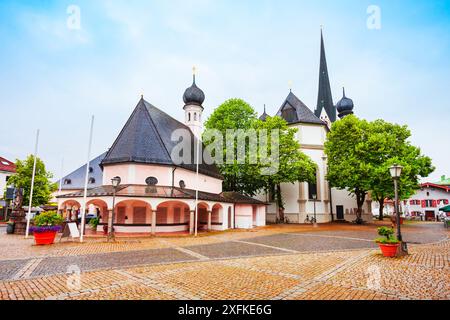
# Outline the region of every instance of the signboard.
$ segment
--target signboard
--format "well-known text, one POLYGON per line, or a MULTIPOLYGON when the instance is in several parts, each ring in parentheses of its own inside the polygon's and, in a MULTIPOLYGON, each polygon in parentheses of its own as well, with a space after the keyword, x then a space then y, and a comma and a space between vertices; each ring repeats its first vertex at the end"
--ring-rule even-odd
POLYGON ((67 223, 63 231, 60 241, 63 239, 61 238, 70 238, 68 237, 75 238, 80 238, 80 233, 78 229, 77 223, 73 222, 71 223, 67 223))

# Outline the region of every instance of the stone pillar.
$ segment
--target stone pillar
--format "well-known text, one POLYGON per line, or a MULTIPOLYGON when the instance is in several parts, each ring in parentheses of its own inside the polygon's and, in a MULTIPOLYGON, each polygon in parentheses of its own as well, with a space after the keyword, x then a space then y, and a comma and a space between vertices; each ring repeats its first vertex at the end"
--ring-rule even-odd
POLYGON ((110 233, 112 231, 113 219, 112 209, 108 210, 108 222, 107 220, 108 228, 108 233, 110 233))
POLYGON ((212 211, 208 211, 208 231, 211 231, 212 229, 212 211))
POLYGON ((152 235, 156 235, 156 216, 157 212, 156 210, 152 210, 152 216, 151 231, 152 235))
POLYGON ((190 211, 190 219, 189 230, 191 235, 194 234, 194 230, 195 218, 195 209, 194 211, 190 211))

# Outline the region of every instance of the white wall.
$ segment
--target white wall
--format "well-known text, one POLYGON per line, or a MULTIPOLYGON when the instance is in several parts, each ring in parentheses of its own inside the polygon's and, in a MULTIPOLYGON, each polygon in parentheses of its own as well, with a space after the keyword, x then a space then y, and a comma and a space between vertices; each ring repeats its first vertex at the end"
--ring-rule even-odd
POLYGON ((7 183, 6 181, 7 177, 11 176, 11 173, 7 172, 0 171, 0 199, 2 199, 5 191, 6 191, 7 183))

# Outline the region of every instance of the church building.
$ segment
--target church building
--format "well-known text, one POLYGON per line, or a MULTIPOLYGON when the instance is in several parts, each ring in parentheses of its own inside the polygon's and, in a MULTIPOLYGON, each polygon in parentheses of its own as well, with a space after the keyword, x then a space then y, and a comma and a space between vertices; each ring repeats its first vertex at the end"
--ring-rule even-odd
MULTIPOLYGON (((223 178, 215 165, 209 165, 204 161, 198 165, 198 173, 195 159, 189 164, 178 164, 173 161, 172 152, 178 143, 172 140, 172 133, 181 129, 188 133, 194 155, 200 134, 205 93, 196 86, 195 75, 192 86, 187 89, 183 97, 185 114, 185 123, 181 123, 148 102, 142 97, 124 127, 108 152, 94 159, 90 164, 86 208, 101 217, 98 232, 106 225, 114 210, 114 227, 117 233, 145 233, 149 234, 183 232, 193 233, 195 229, 208 231, 213 230, 220 231, 237 228, 248 229, 259 226, 264 226, 266 221, 266 203, 237 193, 222 191, 223 178), (114 192, 112 181, 116 177, 120 177, 120 184, 114 192), (197 210, 199 219, 194 218, 197 210)), ((59 212, 67 219, 76 220, 84 199, 85 166, 61 179, 61 191, 57 196, 59 212)))
MULTIPOLYGON (((344 90, 342 99, 334 106, 326 58, 323 34, 321 32, 321 42, 319 84, 317 107, 314 112, 310 109, 291 91, 280 107, 276 115, 281 117, 287 121, 290 128, 298 128, 297 139, 301 146, 301 151, 312 159, 317 164, 316 183, 281 184, 281 190, 285 208, 281 215, 277 213, 277 208, 272 195, 268 194, 261 195, 256 198, 271 203, 267 210, 267 222, 274 222, 278 219, 291 223, 303 223, 315 217, 318 223, 325 223, 333 221, 345 221, 352 222, 356 220, 357 203, 355 198, 351 196, 347 190, 340 190, 330 187, 326 179, 327 171, 327 158, 324 152, 324 144, 332 123, 348 115, 353 114, 354 104, 352 100, 347 97, 344 90)), ((372 221, 371 206, 371 201, 369 197, 364 205, 362 217, 364 221, 372 221)), ((264 121, 268 116, 265 109, 260 119, 264 121)))

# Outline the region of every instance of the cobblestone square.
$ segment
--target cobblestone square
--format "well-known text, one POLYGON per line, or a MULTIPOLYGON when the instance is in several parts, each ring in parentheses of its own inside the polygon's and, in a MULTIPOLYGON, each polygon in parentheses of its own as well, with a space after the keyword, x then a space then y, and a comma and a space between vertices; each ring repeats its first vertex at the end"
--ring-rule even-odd
POLYGON ((99 239, 89 239, 84 243, 58 243, 50 247, 34 247, 32 241, 15 236, 6 236, 0 229, 0 241, 4 244, 0 249, 0 300, 171 300, 175 299, 188 300, 381 300, 415 299, 440 300, 450 300, 450 242, 447 231, 439 224, 424 224, 410 224, 404 227, 405 237, 410 243, 410 255, 404 258, 384 259, 372 241, 377 226, 323 225, 317 229, 307 226, 271 226, 250 232, 240 231, 217 234, 204 234, 198 238, 182 237, 119 239, 117 243, 107 243, 99 239))

